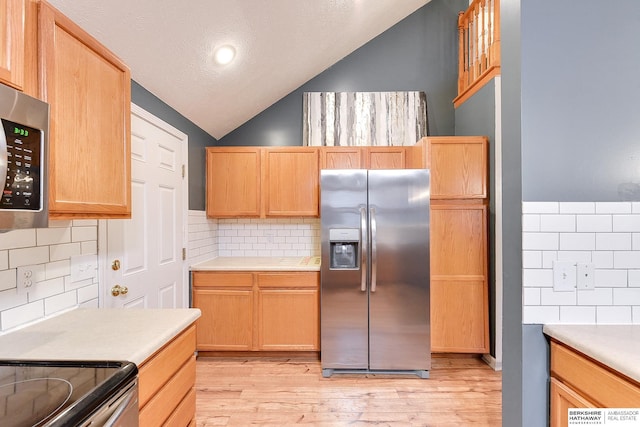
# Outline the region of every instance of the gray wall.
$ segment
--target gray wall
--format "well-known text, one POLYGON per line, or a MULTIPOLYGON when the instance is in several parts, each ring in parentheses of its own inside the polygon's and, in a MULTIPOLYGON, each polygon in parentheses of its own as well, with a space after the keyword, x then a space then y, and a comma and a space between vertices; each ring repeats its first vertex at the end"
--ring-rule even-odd
POLYGON ((503 262, 502 270, 503 288, 503 320, 502 425, 507 426, 544 426, 544 411, 537 415, 523 410, 523 387, 530 389, 523 374, 522 276, 522 222, 521 149, 520 48, 520 0, 501 0, 501 87, 502 153, 502 219, 502 240, 503 262), (525 411, 528 417, 524 418, 525 411))
POLYGON ((640 56, 637 51, 640 44, 640 2, 636 0, 541 0, 522 2, 522 113, 523 197, 525 201, 603 201, 640 200, 640 104, 637 100, 640 93, 640 56))
POLYGON ((434 0, 285 97, 244 125, 220 139, 217 145, 286 145, 293 146, 302 144, 302 92, 323 91, 425 91, 427 95, 429 130, 429 135, 454 135, 454 111, 452 102, 457 90, 457 13, 468 8, 468 0, 434 0))
POLYGON ((490 353, 495 357, 495 327, 496 323, 495 314, 496 297, 495 274, 495 242, 492 238, 495 234, 495 198, 490 192, 495 186, 495 112, 496 105, 495 98, 495 80, 492 80, 455 110, 455 135, 461 136, 478 135, 487 136, 489 140, 489 254, 489 300, 490 344, 490 353))
POLYGON ((548 345, 542 334, 541 325, 520 325, 522 292, 521 273, 521 227, 515 228, 521 217, 521 201, 561 201, 566 202, 640 200, 640 145, 637 141, 640 131, 638 96, 640 96, 640 57, 637 53, 639 43, 640 3, 636 0, 502 0, 502 97, 504 183, 504 266, 505 281, 504 298, 503 425, 545 426, 548 421, 547 389, 548 373, 548 345), (512 169, 517 169, 521 161, 521 199, 517 195, 517 184, 509 181, 519 179, 512 169), (515 156, 521 144, 521 156, 515 156))
POLYGON ((132 80, 131 86, 132 92, 131 94, 132 102, 142 108, 188 135, 188 156, 189 178, 189 209, 194 210, 205 210, 205 164, 204 147, 208 146, 215 145, 216 139, 211 136, 144 88, 136 82, 132 80))

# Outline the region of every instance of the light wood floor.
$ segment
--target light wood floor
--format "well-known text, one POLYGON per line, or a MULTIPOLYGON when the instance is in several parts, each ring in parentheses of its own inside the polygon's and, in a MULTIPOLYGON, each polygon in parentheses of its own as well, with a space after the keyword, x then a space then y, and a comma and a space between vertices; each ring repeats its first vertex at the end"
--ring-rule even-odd
POLYGON ((199 358, 197 362, 196 391, 196 415, 197 427, 212 426, 309 426, 361 426, 365 425, 392 426, 501 426, 501 372, 495 372, 480 359, 473 357, 434 357, 429 379, 420 379, 416 376, 350 375, 343 374, 323 379, 319 360, 311 357, 301 359, 234 357, 199 358))

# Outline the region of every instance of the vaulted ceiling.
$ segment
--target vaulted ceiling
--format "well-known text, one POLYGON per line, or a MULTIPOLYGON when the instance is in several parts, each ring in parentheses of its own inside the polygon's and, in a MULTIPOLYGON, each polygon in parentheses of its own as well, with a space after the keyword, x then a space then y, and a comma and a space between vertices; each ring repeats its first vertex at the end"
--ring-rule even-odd
POLYGON ((219 139, 424 5, 431 0, 191 0, 184 2, 167 0, 49 0, 53 5, 95 37, 129 65, 134 80, 214 137, 219 139), (212 58, 213 51, 223 45, 233 45, 236 51, 235 60, 227 65, 218 65, 212 58))

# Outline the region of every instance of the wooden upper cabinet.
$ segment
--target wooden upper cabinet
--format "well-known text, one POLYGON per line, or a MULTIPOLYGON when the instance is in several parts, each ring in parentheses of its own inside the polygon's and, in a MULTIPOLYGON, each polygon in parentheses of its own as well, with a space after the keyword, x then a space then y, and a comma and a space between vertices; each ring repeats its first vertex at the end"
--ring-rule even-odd
POLYGON ((260 186, 261 180, 261 152, 260 148, 244 147, 220 147, 206 150, 207 176, 206 186, 207 190, 206 207, 207 214, 212 217, 233 217, 237 216, 250 217, 259 217, 261 213, 260 186))
POLYGON ((402 169, 406 168, 407 147, 391 146, 389 147, 366 147, 365 153, 366 159, 366 165, 368 169, 402 169))
POLYGON ((360 147, 334 146, 324 146, 320 148, 320 157, 321 169, 357 169, 364 168, 364 150, 360 147))
POLYGON ((276 148, 266 148, 264 152, 263 182, 265 211, 266 216, 319 216, 319 151, 317 147, 278 147, 276 148))
POLYGON ((25 0, 0 0, 0 81, 19 90, 23 89, 25 74, 25 0))
POLYGON ((472 136, 470 137, 428 137, 428 153, 424 158, 431 164, 424 166, 431 169, 431 199, 483 199, 487 197, 488 156, 488 140, 484 137, 472 136))
POLYGON ((415 149, 411 147, 397 146, 369 147, 371 146, 341 146, 337 147, 320 147, 321 163, 321 169, 400 169, 417 167, 422 168, 421 164, 414 166, 410 161, 410 152, 415 149))
POLYGON ((124 63, 81 28, 46 2, 40 2, 38 12, 38 32, 41 91, 41 98, 50 104, 50 187, 49 204, 51 218, 129 218, 131 213, 130 89, 131 85, 129 69, 124 63))
POLYGON ((207 181, 206 185, 207 215, 213 218, 238 217, 282 217, 319 216, 319 153, 316 147, 207 147, 207 181))

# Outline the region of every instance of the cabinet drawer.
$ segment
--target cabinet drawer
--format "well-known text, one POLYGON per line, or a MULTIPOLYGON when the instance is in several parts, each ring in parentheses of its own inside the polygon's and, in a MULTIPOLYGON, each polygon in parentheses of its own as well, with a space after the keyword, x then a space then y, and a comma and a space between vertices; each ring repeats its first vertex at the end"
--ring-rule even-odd
POLYGON ((149 400, 181 367, 195 352, 196 342, 196 329, 194 324, 164 347, 154 356, 143 363, 139 370, 139 407, 142 408, 149 400))
POLYGON ((578 353, 556 342, 551 342, 551 374, 578 392, 586 399, 595 403, 600 407, 607 407, 636 408, 640 407, 640 386, 578 353))
POLYGON ((245 287, 251 288, 253 283, 253 274, 245 272, 232 273, 230 272, 193 272, 193 287, 222 287, 226 288, 245 287))
POLYGON ((141 426, 158 426, 163 424, 174 412, 179 406, 184 397, 192 390, 195 383, 196 363, 195 355, 192 356, 169 381, 153 397, 140 411, 139 420, 141 426))
POLYGON ((285 273, 260 273, 257 275, 258 285, 259 288, 311 288, 316 289, 319 285, 319 273, 315 272, 306 272, 294 273, 289 272, 285 273))

